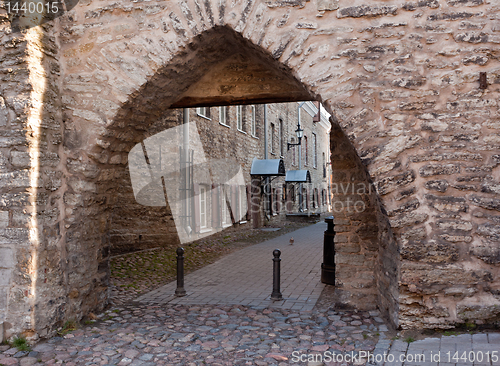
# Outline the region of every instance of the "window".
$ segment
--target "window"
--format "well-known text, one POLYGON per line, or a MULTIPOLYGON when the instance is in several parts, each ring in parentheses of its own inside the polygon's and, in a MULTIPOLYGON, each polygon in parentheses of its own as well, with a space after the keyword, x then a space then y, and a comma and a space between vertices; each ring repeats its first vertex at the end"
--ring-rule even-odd
POLYGON ((206 118, 210 118, 210 108, 208 107, 198 107, 197 106, 196 111, 198 115, 206 118))
POLYGON ((313 167, 316 168, 317 168, 317 136, 314 132, 313 134, 313 138, 312 142, 313 146, 312 145, 313 153, 313 167))
POLYGON ((271 123, 271 128, 270 145, 270 150, 273 155, 275 152, 274 144, 275 136, 275 124, 273 123, 271 123))
POLYGON ((200 186, 200 192, 199 196, 200 204, 200 228, 202 229, 207 228, 207 194, 206 187, 202 186, 200 186))
POLYGON ((225 126, 229 126, 227 122, 227 107, 224 106, 220 106, 219 109, 219 123, 225 126))
POLYGON ((255 137, 256 137, 257 132, 256 129, 256 107, 257 106, 253 105, 251 107, 251 135, 255 137))
POLYGON ((307 166, 309 162, 308 161, 308 141, 307 136, 305 136, 303 137, 304 141, 304 155, 305 153, 304 165, 306 165, 307 166))
POLYGON ((279 150, 280 156, 284 156, 284 135, 283 124, 283 120, 281 119, 279 119, 279 150))
POLYGON ((236 106, 236 112, 237 128, 238 130, 243 131, 243 122, 242 111, 242 107, 243 106, 240 105, 236 106))

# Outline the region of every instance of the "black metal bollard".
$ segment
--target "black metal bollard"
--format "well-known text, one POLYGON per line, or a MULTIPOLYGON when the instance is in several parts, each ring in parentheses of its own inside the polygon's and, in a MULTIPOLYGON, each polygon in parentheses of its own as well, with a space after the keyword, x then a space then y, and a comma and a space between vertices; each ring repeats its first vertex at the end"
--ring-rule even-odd
POLYGON ((184 250, 182 247, 178 247, 176 252, 177 254, 177 287, 175 291, 175 296, 181 297, 186 295, 186 292, 184 288, 184 250))
POLYGON ((323 262, 321 266, 321 282, 326 284, 335 285, 335 249, 334 240, 335 236, 334 225, 334 216, 330 216, 324 219, 326 223, 327 221, 328 227, 324 234, 324 251, 323 262))
POLYGON ((281 300, 283 299, 282 295, 280 291, 280 263, 281 259, 279 258, 281 254, 281 252, 279 249, 275 249, 273 252, 273 291, 271 295, 271 300, 281 300))

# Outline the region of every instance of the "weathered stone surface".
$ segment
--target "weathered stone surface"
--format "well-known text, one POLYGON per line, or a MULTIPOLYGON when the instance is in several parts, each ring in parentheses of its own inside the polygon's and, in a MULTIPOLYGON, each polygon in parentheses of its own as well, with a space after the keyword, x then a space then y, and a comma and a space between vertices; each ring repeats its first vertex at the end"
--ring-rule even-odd
POLYGON ((419 169, 419 174, 423 177, 427 177, 437 175, 448 175, 458 173, 460 172, 460 166, 459 166, 455 164, 444 164, 440 165, 434 164, 429 164, 424 166, 419 169))
POLYGON ((428 219, 429 215, 425 213, 411 212, 410 213, 399 216, 401 217, 395 218, 390 220, 391 224, 392 227, 397 228, 408 226, 416 225, 424 222, 428 219))
POLYGON ((384 195, 394 191, 399 188, 407 185, 411 183, 415 180, 416 176, 413 171, 409 171, 404 173, 382 179, 377 182, 377 189, 380 195, 384 195))
MULTIPOLYGON (((489 37, 488 34, 481 32, 469 32, 465 33, 460 33, 455 35, 454 37, 457 42, 463 42, 475 44, 484 43, 488 42, 489 37)), ((467 14, 461 14, 455 15, 461 19, 469 18, 473 16, 473 14, 469 13, 465 13, 467 14)))
MULTIPOLYGON (((499 291, 497 283, 458 285, 459 277, 426 289, 435 311, 424 301, 418 306, 399 307, 406 301, 419 303, 405 285, 400 285, 399 268, 423 254, 417 243, 428 248, 443 269, 452 263, 462 268, 497 271, 496 232, 491 226, 499 223, 498 171, 500 66, 496 47, 500 41, 498 4, 481 0, 417 0, 398 3, 339 3, 344 8, 331 12, 338 7, 336 0, 306 1, 182 2, 171 7, 143 3, 119 4, 104 0, 97 4, 87 1, 75 7, 74 16, 61 18, 56 27, 50 24, 32 34, 12 32, 6 20, 1 50, 0 168, 5 180, 0 191, 1 228, 26 228, 29 222, 40 221, 40 260, 53 262, 71 252, 70 265, 80 263, 68 276, 54 264, 52 270, 61 274, 62 281, 37 282, 36 292, 54 296, 53 302, 42 298, 31 307, 44 315, 35 324, 64 323, 70 315, 88 312, 105 304, 105 244, 110 234, 109 223, 120 223, 122 229, 113 240, 130 238, 146 211, 151 215, 150 227, 161 227, 173 235, 155 210, 130 211, 123 215, 116 214, 116 207, 134 197, 124 195, 126 154, 132 146, 161 125, 156 122, 174 102, 207 90, 195 87, 204 78, 213 98, 235 93, 248 98, 249 94, 241 91, 248 78, 254 80, 252 94, 261 93, 263 102, 294 89, 280 83, 286 79, 306 93, 301 97, 322 100, 338 128, 331 131, 332 157, 319 155, 316 164, 312 163, 312 131, 306 131, 309 171, 319 171, 331 161, 333 182, 373 182, 379 193, 334 195, 333 203, 346 205, 348 199, 359 199, 367 213, 339 212, 347 258, 348 254, 378 255, 377 266, 370 256, 365 261, 372 273, 344 293, 344 299, 372 299, 378 290, 378 306, 403 326, 451 327, 460 298, 456 290, 444 294, 445 288, 463 288, 468 291, 465 300, 480 304, 486 291, 499 291), (486 89, 480 89, 480 72, 487 72, 486 89), (375 273, 377 280, 376 289, 364 287, 375 273), (66 292, 76 287, 79 297, 66 298, 66 292), (270 75, 287 77, 263 83, 270 75), (257 62, 262 68, 246 72, 257 62), (32 160, 35 147, 41 158, 32 160), (404 248, 404 259, 400 258, 399 248, 404 248), (228 67, 221 71, 221 60, 228 67), (32 183, 37 174, 40 182, 32 183)), ((211 126, 202 133, 221 154, 233 141, 226 141, 214 133, 218 120, 212 117, 211 126)), ((285 151, 288 169, 304 168, 306 146, 303 141, 300 168, 296 148, 285 151)), ((282 144, 290 143, 296 126, 286 113, 268 121, 275 124, 281 117, 286 127, 282 144)), ((8 309, 19 309, 15 319, 38 319, 14 295, 8 309)), ((7 239, 12 248, 28 247, 29 238, 7 239)), ((25 282, 19 282, 15 293, 31 290, 25 282)), ((351 265, 346 257, 341 274, 351 265)), ((477 316, 494 316, 485 311, 477 316)), ((350 284, 345 275, 342 284, 350 284)))
POLYGON ((444 290, 445 295, 452 296, 459 298, 471 297, 478 291, 474 288, 460 287, 451 287, 444 290))
POLYGON ((449 196, 436 196, 428 194, 424 196, 428 202, 430 206, 441 212, 451 212, 455 213, 462 212, 467 212, 469 206, 466 202, 465 198, 449 196))
POLYGON ((388 216, 394 216, 398 214, 415 210, 420 206, 420 202, 418 199, 414 199, 402 205, 395 209, 388 211, 388 216))
POLYGON ((403 4, 402 8, 405 10, 409 11, 413 11, 417 9, 422 7, 437 8, 439 7, 439 1, 437 0, 420 0, 416 2, 407 2, 403 4))
POLYGON ((433 286, 438 286, 448 287, 450 283, 457 285, 464 285, 468 286, 480 283, 487 283, 493 281, 493 277, 490 271, 486 270, 467 270, 458 264, 437 265, 429 264, 420 264, 408 262, 402 264, 402 279, 403 283, 414 283, 417 287, 419 292, 424 293, 431 293, 434 291, 433 286))
POLYGON ((485 182, 481 187, 481 192, 490 193, 500 194, 500 184, 491 182, 485 182))
POLYGON ((360 5, 362 6, 357 6, 345 8, 342 8, 337 11, 337 17, 340 18, 351 17, 355 18, 364 17, 375 17, 385 15, 396 15, 398 8, 395 6, 376 6, 360 5))
POLYGON ((452 6, 476 6, 480 5, 484 3, 484 0, 447 0, 447 3, 452 6))
POLYGON ((444 230, 446 230, 471 231, 473 227, 472 223, 470 221, 454 220, 440 220, 438 221, 437 222, 437 227, 444 230))
POLYGON ((482 224, 478 225, 477 229, 477 233, 484 236, 493 241, 500 241, 500 228, 498 225, 486 223, 487 224, 482 224))
POLYGON ((316 0, 317 2, 317 10, 320 11, 330 11, 335 10, 339 8, 339 4, 338 0, 316 0))
POLYGON ((472 196, 468 198, 472 203, 478 206, 486 209, 500 211, 500 199, 491 198, 487 198, 478 196, 472 196))
POLYGON ((443 180, 435 180, 433 181, 427 181, 425 184, 425 188, 429 190, 433 190, 441 192, 445 192, 447 189, 449 185, 449 184, 447 181, 443 180))
POLYGON ((498 241, 492 241, 490 242, 484 242, 479 244, 475 244, 471 250, 471 253, 485 262, 489 264, 500 264, 500 249, 497 245, 498 241))
POLYGON ((457 316, 464 321, 476 321, 477 319, 492 318, 500 318, 500 305, 496 305, 482 306, 473 304, 469 305, 462 304, 457 306, 457 316))

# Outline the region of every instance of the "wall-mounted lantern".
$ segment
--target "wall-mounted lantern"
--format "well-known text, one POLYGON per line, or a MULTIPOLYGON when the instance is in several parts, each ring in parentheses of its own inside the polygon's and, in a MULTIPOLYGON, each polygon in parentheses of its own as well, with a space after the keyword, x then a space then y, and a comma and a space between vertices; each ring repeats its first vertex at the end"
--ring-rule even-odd
POLYGON ((303 136, 303 132, 304 132, 300 125, 300 120, 297 125, 297 129, 295 130, 297 138, 298 138, 298 143, 288 143, 287 146, 287 150, 289 150, 291 146, 297 146, 301 145, 301 140, 303 136))

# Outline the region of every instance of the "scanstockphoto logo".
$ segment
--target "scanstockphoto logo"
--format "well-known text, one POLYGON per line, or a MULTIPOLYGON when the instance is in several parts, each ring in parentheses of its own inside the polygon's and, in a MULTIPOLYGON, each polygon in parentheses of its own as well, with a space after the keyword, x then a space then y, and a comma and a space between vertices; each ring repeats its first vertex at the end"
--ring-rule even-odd
POLYGON ((35 27, 47 22, 51 21, 56 18, 71 10, 77 5, 79 0, 4 0, 2 6, 7 13, 8 20, 9 20, 14 31, 18 31, 35 27))
POLYGON ((184 243, 219 232, 233 223, 241 221, 247 213, 247 191, 242 168, 235 159, 210 159, 206 157, 195 122, 192 122, 166 130, 146 139, 132 148, 129 154, 129 170, 135 199, 140 204, 153 207, 170 207, 180 241, 184 243))

